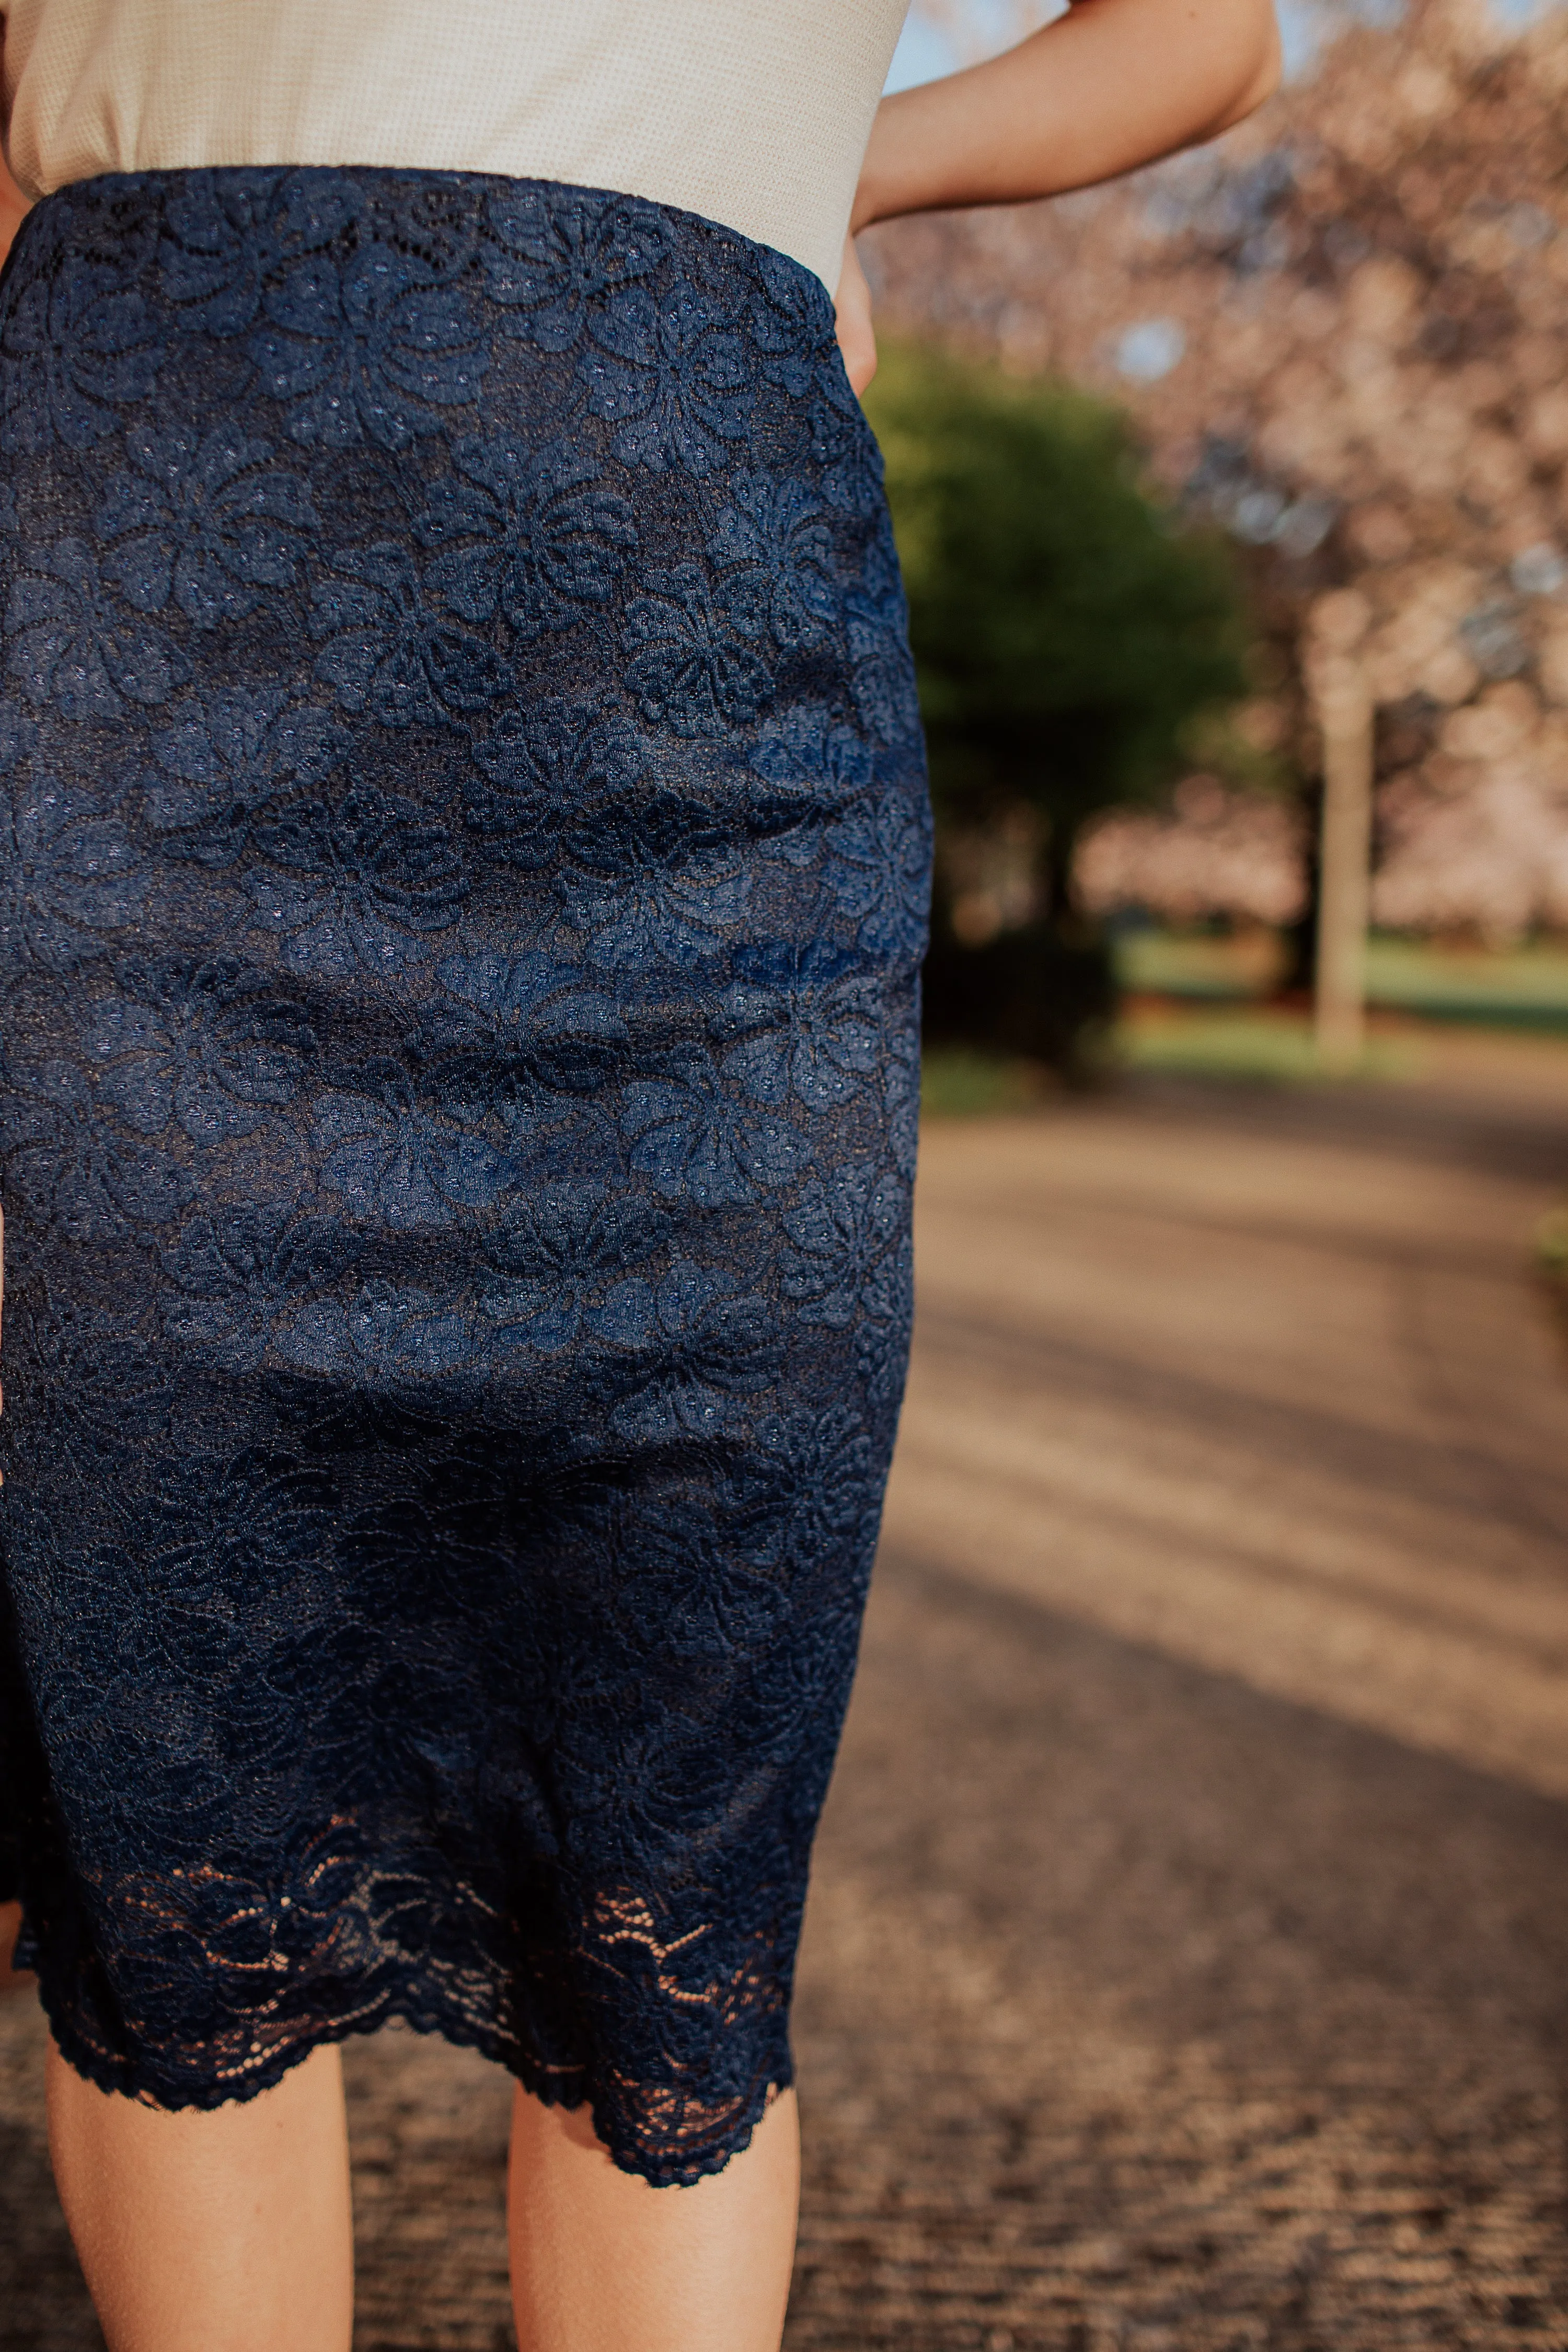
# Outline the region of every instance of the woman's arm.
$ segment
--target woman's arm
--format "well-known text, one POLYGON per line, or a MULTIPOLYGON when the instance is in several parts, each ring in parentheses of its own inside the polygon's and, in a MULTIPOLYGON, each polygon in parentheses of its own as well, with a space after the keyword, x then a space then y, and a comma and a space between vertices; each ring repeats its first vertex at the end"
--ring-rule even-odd
POLYGON ((28 200, 16 184, 5 164, 4 160, 0 158, 0 262, 3 262, 23 217, 30 207, 28 200))
MULTIPOLYGON (((1255 110, 1277 87, 1281 57, 1271 0, 1075 0, 1067 14, 995 59, 881 100, 868 141, 851 220, 851 235, 879 220, 918 211, 1026 201, 1095 184, 1219 133, 1255 110)), ((868 301, 851 241, 838 293, 841 344, 858 392, 875 368, 868 301)))

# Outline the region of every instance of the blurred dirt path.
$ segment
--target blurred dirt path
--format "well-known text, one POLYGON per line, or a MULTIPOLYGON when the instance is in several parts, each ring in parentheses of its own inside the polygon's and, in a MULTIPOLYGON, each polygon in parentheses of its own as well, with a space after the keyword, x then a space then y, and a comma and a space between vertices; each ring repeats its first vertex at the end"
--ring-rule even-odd
POLYGON ((920 1333, 885 1532, 896 1550, 1559 1797, 1568 1797, 1568 1350, 1525 1277, 1530 1234, 1557 1181, 1568 1186, 1568 1113, 1427 1094, 1222 1104, 1172 1092, 1043 1120, 947 1125, 928 1134, 919 1194, 920 1333))
MULTIPOLYGON (((1563 2039, 1568 2000, 1568 1365, 1523 1270, 1532 1222, 1568 1177, 1568 1095, 1480 1056, 1430 1087, 1269 1096, 1154 1087, 1026 1119, 929 1129, 920 1192, 920 1334, 859 1682, 818 1854, 797 2013, 807 2177, 789 2352, 1427 2352, 1427 2347, 1568 2347, 1563 2039)), ((500 2221, 507 2083, 479 2061, 395 2032, 351 2051, 363 2352, 495 2352, 509 2343, 500 2221)), ((84 2352, 97 2341, 47 2185, 38 2112, 37 2012, 20 2000, 0 2010, 0 2345, 5 2352, 84 2352)))
POLYGON ((1568 1172, 1568 1058, 1494 1064, 1471 1055, 1437 1088, 1266 1096, 1165 1087, 1033 1119, 934 1128, 922 1143, 918 1340, 861 1678, 821 1849, 798 2016, 809 2166, 791 2352, 1415 2352, 1439 2347, 1568 2346, 1563 2056, 1568 1972, 1568 1356, 1525 1271, 1531 1228, 1568 1172))

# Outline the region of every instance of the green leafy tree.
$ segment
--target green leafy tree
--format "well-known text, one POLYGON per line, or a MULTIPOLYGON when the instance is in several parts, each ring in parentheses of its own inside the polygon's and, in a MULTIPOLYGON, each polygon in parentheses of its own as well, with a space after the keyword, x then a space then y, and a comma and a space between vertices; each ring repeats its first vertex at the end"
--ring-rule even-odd
POLYGON ((1186 526, 1147 484, 1128 425, 1115 408, 1072 388, 1016 379, 926 346, 888 345, 864 404, 886 457, 888 490, 905 576, 939 829, 984 830, 1023 806, 1037 819, 1044 900, 1058 929, 1071 916, 1070 860, 1083 821, 1107 804, 1154 798, 1184 772, 1194 724, 1247 692, 1247 634, 1238 582, 1221 541, 1186 526))

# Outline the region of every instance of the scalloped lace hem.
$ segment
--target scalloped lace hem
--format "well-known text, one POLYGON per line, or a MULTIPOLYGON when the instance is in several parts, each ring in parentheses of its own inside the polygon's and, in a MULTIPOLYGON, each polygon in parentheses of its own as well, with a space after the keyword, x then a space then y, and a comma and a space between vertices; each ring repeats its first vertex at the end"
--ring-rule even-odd
POLYGON ((410 1999, 390 1999, 356 2016, 329 2020, 235 2081, 205 2088, 179 2086, 166 2096, 127 2083, 128 2068, 109 2058, 76 2032, 68 2009, 40 1974, 37 1989, 56 2045, 75 2072, 102 2092, 131 2097, 161 2112, 212 2112, 226 2105, 245 2105, 276 2085, 317 2049, 370 2036, 395 2021, 420 2034, 471 2050, 500 2066, 542 2104, 573 2112, 587 2105, 602 2143, 618 2168, 657 2186, 691 2186, 721 2171, 748 2147, 760 2122, 780 2095, 795 2085, 794 2061, 786 2061, 736 2106, 731 2122, 698 2155, 680 2162, 665 2148, 656 2154, 613 2129, 606 2137, 600 2111, 605 2101, 590 2087, 575 2097, 565 2091, 550 2068, 503 2038, 410 1999))

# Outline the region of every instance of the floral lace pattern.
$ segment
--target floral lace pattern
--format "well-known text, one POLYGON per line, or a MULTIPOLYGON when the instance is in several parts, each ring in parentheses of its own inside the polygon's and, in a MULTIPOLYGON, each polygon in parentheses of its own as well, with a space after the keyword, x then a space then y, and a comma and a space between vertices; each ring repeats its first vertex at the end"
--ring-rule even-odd
POLYGON ((489 2052, 549 2100, 588 2102, 617 2163, 660 2183, 716 2170, 790 2075, 787 2004, 810 1847, 845 1706, 904 1370, 929 820, 904 611, 875 446, 842 372, 826 289, 799 265, 695 215, 605 193, 465 174, 306 168, 141 173, 81 183, 33 211, 0 287, 0 1177, 7 1244, 0 1522, 6 1571, 1 1842, 59 2040, 93 2080, 168 2106, 208 2106, 270 2084, 313 2045, 398 2015, 489 2052))

